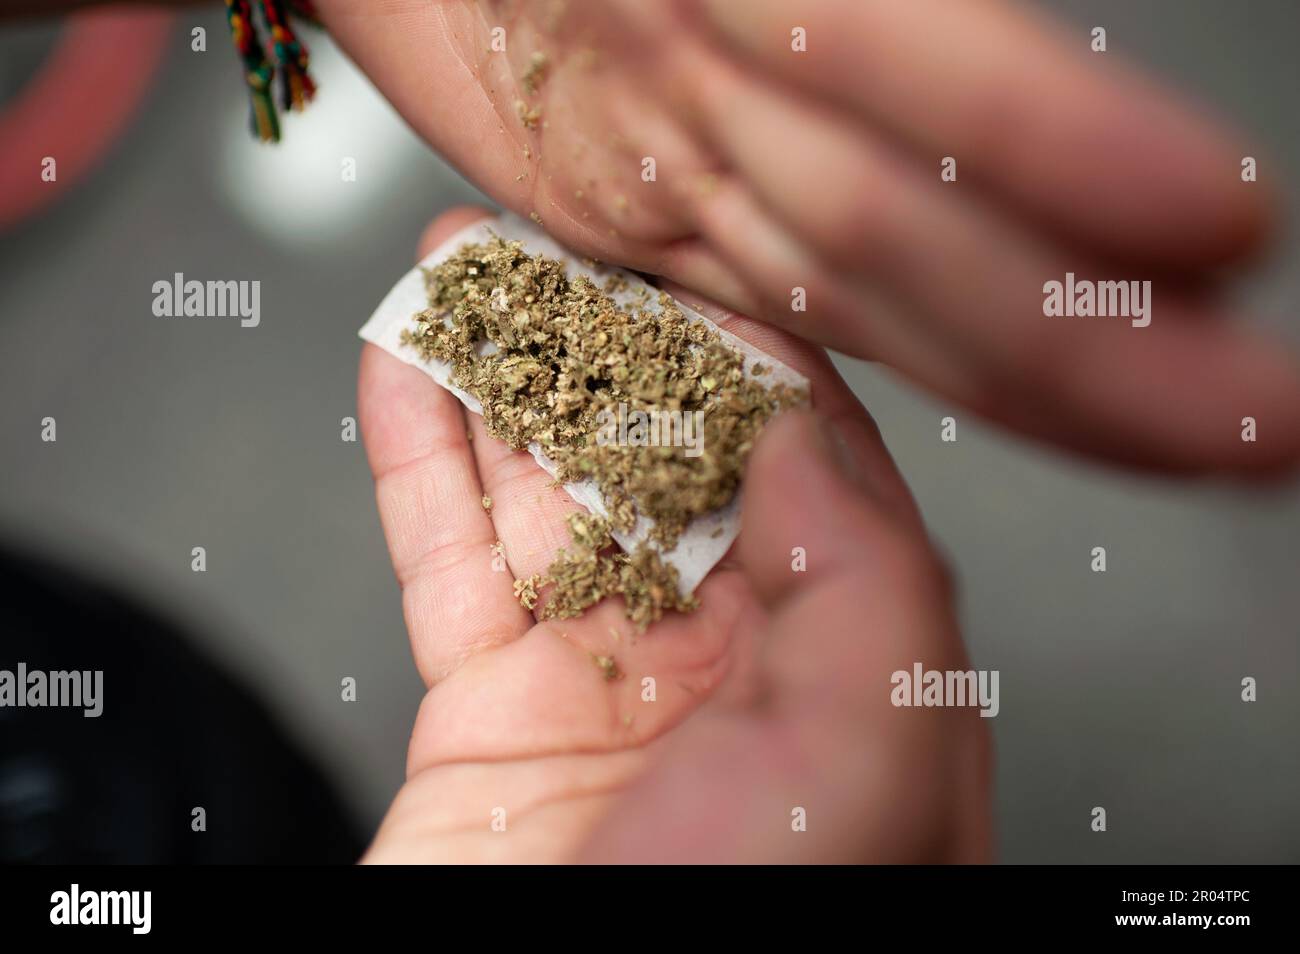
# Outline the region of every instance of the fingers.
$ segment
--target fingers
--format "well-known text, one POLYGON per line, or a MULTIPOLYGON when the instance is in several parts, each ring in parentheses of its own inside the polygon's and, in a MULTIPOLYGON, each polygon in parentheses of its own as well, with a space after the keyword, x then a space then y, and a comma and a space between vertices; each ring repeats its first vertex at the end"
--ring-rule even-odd
MULTIPOLYGON (((868 359, 883 361, 925 383, 940 381, 955 394, 974 395, 983 376, 935 330, 909 317, 893 295, 886 293, 882 286, 839 275, 832 268, 804 252, 793 259, 781 251, 795 242, 792 228, 771 211, 739 181, 726 181, 697 208, 700 231, 708 237, 732 271, 743 278, 751 295, 762 297, 749 312, 810 340, 868 359), (790 302, 796 289, 802 289, 810 310, 794 313, 790 302)), ((835 246, 861 256, 858 264, 873 261, 862 242, 851 240, 835 246)), ((673 274, 692 279, 696 259, 679 255, 673 274)), ((729 304, 737 305, 724 291, 720 293, 729 304)), ((882 223, 868 218, 876 229, 882 223)))
POLYGON ((956 157, 959 169, 1084 244, 1154 265, 1200 267, 1236 257, 1252 248, 1270 230, 1268 192, 1242 186, 1239 175, 1244 150, 1123 65, 1116 53, 1093 54, 1087 28, 1064 29, 1013 3, 922 0, 906 2, 819 0, 801 5, 796 16, 782 0, 748 2, 741 17, 727 0, 706 0, 701 5, 708 22, 733 50, 809 94, 827 98, 904 138, 914 149, 915 161, 937 174, 941 157, 956 157), (807 53, 792 54, 791 30, 794 23, 806 30, 807 53))
POLYGON ((518 579, 545 573, 560 548, 568 547, 571 543, 566 518, 580 507, 544 470, 527 450, 513 451, 503 442, 488 433, 480 415, 469 415, 475 460, 483 480, 484 492, 492 501, 492 520, 513 576, 518 579))
MULTIPOLYGON (((403 606, 417 668, 427 685, 440 680, 473 653, 519 636, 531 621, 514 599, 511 575, 494 569, 492 548, 497 536, 481 504, 482 490, 467 438, 465 413, 457 400, 425 374, 367 343, 363 348, 358 389, 359 419, 375 483, 379 513, 403 597, 403 606)), ((443 238, 484 214, 481 210, 458 210, 438 218, 420 243, 423 255, 443 238)))
POLYGON ((854 354, 883 358, 929 387, 1012 427, 1062 446, 1175 473, 1213 468, 1254 474, 1284 468, 1300 456, 1300 372, 1279 348, 1224 323, 1211 308, 1190 302, 1164 281, 1151 281, 1149 326, 1135 329, 1127 318, 1069 319, 1044 316, 1044 285, 1072 274, 1091 280, 1141 279, 1142 273, 1108 274, 1088 259, 1044 244, 969 193, 955 191, 897 161, 887 143, 836 122, 825 110, 806 109, 754 82, 724 71, 702 102, 718 143, 757 192, 756 197, 728 184, 700 203, 700 227, 738 271, 763 291, 770 307, 760 315, 819 339, 854 354), (801 138, 780 150, 767 149, 766 122, 800 126, 801 138), (1241 441, 1244 417, 1268 422, 1269 443, 1241 441), (791 312, 788 297, 795 286, 807 289, 809 314, 791 312), (843 190, 826 190, 826 179, 847 184, 843 190))
POLYGON ((452 764, 411 776, 398 794, 363 861, 369 864, 422 863, 562 862, 591 825, 589 819, 605 809, 601 799, 612 796, 643 769, 647 754, 642 749, 624 752, 532 758, 516 761, 483 761, 452 764), (508 823, 509 839, 487 826, 495 811, 508 823), (578 811, 552 812, 555 806, 573 807, 577 803, 578 811), (575 824, 584 830, 572 833, 575 824))
POLYGON ((805 376, 810 382, 812 405, 818 417, 824 421, 842 438, 849 453, 861 457, 862 468, 869 470, 873 487, 890 510, 918 531, 923 530, 920 512, 911 493, 884 443, 874 420, 841 377, 823 348, 766 323, 737 313, 692 292, 673 282, 663 281, 660 286, 680 301, 688 304, 724 330, 737 336, 805 376))
POLYGON ((844 439, 807 414, 791 413, 769 425, 756 448, 747 479, 741 561, 772 613, 760 666, 761 691, 753 711, 709 711, 681 728, 682 737, 594 836, 586 861, 833 861, 841 862, 970 861, 987 856, 988 755, 985 729, 973 708, 897 708, 891 701, 892 675, 921 663, 926 670, 966 671, 942 570, 918 533, 892 513, 875 492, 880 476, 872 465, 844 453, 844 439), (798 811, 807 818, 806 831, 791 825, 798 811))

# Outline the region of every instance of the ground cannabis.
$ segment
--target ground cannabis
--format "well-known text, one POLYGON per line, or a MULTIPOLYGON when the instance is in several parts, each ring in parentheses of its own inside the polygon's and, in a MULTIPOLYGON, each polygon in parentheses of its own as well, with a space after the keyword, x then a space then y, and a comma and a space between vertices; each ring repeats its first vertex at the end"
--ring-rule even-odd
POLYGON ((540 51, 535 51, 531 54, 528 66, 521 80, 521 84, 529 95, 536 95, 542 83, 545 79, 549 66, 549 62, 546 54, 540 51))
POLYGON ((452 382, 481 401, 486 431, 518 450, 534 442, 557 467, 559 482, 591 480, 600 488, 609 514, 608 520, 582 511, 570 519, 573 546, 560 552, 545 575, 515 582, 516 595, 529 610, 538 604, 540 590, 553 585, 540 611, 544 618, 572 618, 611 594, 625 597, 628 617, 642 629, 668 610, 694 608, 695 600, 679 595, 676 568, 662 559, 693 518, 726 505, 736 493, 749 452, 764 424, 779 410, 807 399, 802 391, 747 375, 744 358, 707 325, 689 320, 669 295, 659 294, 655 311, 646 292, 622 306, 610 295, 626 290, 626 280, 610 279, 603 289, 581 274, 570 279, 562 262, 525 253, 521 243, 497 239, 465 246, 425 273, 429 305, 402 338, 425 358, 449 363, 452 382), (614 414, 699 415, 703 430, 697 448, 602 439, 602 429, 614 414), (631 531, 641 515, 653 521, 652 540, 629 555, 615 550, 610 531, 631 531))
POLYGON ((525 609, 533 610, 538 598, 537 588, 542 578, 537 575, 527 578, 515 580, 513 588, 515 597, 525 609))
POLYGON ((621 595, 625 601, 627 618, 642 631, 669 610, 691 611, 699 604, 694 597, 680 595, 677 568, 663 560, 656 549, 643 543, 631 555, 615 548, 608 520, 586 511, 575 511, 568 520, 572 544, 558 553, 545 574, 529 578, 522 592, 526 596, 548 586, 554 587, 539 612, 541 619, 561 619, 579 617, 589 608, 607 597, 621 595))
POLYGON ((592 658, 593 662, 602 673, 605 681, 614 681, 621 678, 623 674, 619 669, 613 656, 597 655, 592 654, 592 658))
POLYGON ((524 126, 531 129, 537 126, 541 118, 541 112, 540 107, 530 106, 522 100, 516 100, 514 105, 517 117, 524 126))

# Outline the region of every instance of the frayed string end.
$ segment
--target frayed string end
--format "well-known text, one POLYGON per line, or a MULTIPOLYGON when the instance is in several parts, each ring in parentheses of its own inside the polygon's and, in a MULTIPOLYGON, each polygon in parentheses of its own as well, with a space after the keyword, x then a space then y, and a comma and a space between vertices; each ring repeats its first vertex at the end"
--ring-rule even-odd
POLYGON ((233 42, 241 60, 250 92, 252 132, 262 141, 279 142, 280 126, 273 88, 278 77, 280 109, 300 112, 315 95, 316 85, 309 72, 309 54, 307 48, 297 37, 289 23, 288 10, 315 22, 314 11, 306 0, 260 0, 261 16, 271 36, 270 50, 275 55, 272 60, 254 21, 251 0, 226 0, 228 19, 233 42))

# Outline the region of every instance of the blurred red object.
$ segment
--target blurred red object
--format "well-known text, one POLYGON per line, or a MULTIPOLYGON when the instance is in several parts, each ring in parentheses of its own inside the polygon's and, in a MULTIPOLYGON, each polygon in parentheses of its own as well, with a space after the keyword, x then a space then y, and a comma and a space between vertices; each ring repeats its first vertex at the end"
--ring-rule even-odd
POLYGON ((163 58, 173 17, 170 12, 149 10, 102 10, 69 16, 52 51, 32 78, 10 102, 0 105, 0 232, 14 226, 47 205, 84 177, 107 152, 149 93, 152 81, 163 58), (56 160, 56 176, 52 182, 41 177, 46 156, 56 160))

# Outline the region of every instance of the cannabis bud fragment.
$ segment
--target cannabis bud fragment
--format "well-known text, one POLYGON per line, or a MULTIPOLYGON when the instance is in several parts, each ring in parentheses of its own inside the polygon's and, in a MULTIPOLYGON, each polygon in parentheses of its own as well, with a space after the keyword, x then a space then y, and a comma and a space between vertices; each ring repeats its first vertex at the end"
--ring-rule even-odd
POLYGON ((695 585, 725 552, 739 527, 736 497, 749 453, 766 422, 781 409, 807 401, 806 380, 626 273, 577 265, 530 223, 507 215, 496 222, 467 229, 429 257, 423 270, 402 280, 363 329, 362 335, 428 372, 482 416, 487 432, 515 449, 527 449, 587 510, 570 518, 571 544, 559 552, 546 573, 515 583, 518 599, 545 619, 576 616, 611 594, 625 597, 628 617, 642 629, 670 610, 691 610, 695 585))

